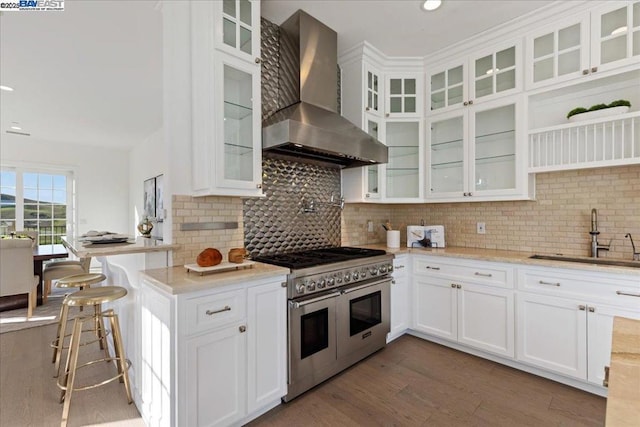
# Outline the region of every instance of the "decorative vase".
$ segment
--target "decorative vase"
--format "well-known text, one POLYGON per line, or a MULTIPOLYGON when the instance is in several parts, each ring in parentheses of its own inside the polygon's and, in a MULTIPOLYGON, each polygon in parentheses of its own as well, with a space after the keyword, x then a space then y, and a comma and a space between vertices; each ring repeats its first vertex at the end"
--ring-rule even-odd
POLYGON ((151 232, 153 228, 153 224, 149 218, 145 218, 138 224, 137 228, 140 233, 141 233, 142 237, 148 238, 151 237, 151 232))

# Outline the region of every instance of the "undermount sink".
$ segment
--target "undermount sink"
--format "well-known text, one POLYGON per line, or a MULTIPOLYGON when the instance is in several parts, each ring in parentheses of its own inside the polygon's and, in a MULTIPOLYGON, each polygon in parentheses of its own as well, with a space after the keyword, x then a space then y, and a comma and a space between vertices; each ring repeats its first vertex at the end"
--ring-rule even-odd
POLYGON ((615 266, 636 268, 640 268, 640 261, 634 261, 612 260, 596 258, 583 258, 573 257, 554 255, 540 255, 536 254, 529 257, 530 259, 551 260, 555 261, 574 262, 580 263, 602 265, 615 266))

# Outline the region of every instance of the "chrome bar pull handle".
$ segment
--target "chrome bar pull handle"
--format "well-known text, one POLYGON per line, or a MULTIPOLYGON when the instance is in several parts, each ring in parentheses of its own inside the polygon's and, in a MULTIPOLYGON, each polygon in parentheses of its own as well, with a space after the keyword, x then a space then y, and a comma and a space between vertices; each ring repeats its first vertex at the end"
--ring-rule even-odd
POLYGON ((405 266, 403 265, 399 265, 394 267, 396 270, 405 268, 405 266))
POLYGON ((486 277, 490 277, 488 278, 492 277, 492 274, 488 273, 484 273, 476 272, 474 274, 477 276, 486 277))
POLYGON ((229 306, 225 306, 224 308, 217 310, 211 311, 213 310, 207 310, 205 313, 210 316, 216 314, 228 311, 231 311, 231 307, 229 306))
POLYGON ((540 280, 539 283, 539 284, 553 286, 560 287, 560 282, 548 282, 540 280))
POLYGON ((427 266, 424 268, 429 269, 435 270, 437 271, 441 269, 439 267, 435 267, 427 266))
POLYGON ((617 296, 618 295, 629 296, 636 297, 640 297, 640 294, 636 293, 627 292, 621 291, 616 291, 617 296))

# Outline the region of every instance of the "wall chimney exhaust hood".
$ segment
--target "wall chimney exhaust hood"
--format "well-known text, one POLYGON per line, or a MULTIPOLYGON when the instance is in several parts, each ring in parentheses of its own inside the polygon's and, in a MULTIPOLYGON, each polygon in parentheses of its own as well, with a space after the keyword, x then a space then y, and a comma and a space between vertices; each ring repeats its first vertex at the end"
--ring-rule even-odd
POLYGON ((296 157, 300 160, 309 159, 337 164, 343 167, 356 167, 388 162, 388 148, 383 144, 337 113, 338 70, 337 65, 337 33, 300 9, 280 26, 280 51, 279 59, 278 104, 284 106, 263 121, 263 147, 264 151, 296 157))

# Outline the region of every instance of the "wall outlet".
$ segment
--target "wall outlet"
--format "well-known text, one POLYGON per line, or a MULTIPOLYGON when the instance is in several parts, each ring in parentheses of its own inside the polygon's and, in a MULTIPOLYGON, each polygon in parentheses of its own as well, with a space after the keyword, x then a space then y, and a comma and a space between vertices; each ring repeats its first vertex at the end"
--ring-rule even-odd
POLYGON ((484 222, 477 222, 477 234, 486 234, 486 227, 484 222))
POLYGON ((368 232, 373 232, 374 230, 374 228, 373 221, 369 221, 368 220, 367 225, 368 232))

